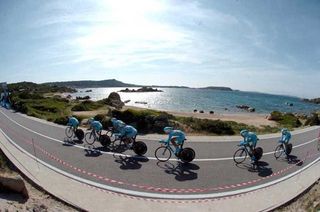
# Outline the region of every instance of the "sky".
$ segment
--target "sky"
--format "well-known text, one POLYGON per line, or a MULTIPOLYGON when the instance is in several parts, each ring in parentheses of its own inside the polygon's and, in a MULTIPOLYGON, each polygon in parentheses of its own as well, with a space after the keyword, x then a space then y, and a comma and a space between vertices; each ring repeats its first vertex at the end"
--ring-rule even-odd
POLYGON ((240 0, 116 0, 56 0, 52 1, 34 0, 0 0, 0 80, 9 82, 30 81, 38 83, 55 81, 116 79, 128 83, 151 85, 175 85, 195 87, 214 86, 226 86, 236 89, 297 96, 311 98, 320 96, 320 1, 314 0, 305 1, 297 0, 262 1, 240 0))

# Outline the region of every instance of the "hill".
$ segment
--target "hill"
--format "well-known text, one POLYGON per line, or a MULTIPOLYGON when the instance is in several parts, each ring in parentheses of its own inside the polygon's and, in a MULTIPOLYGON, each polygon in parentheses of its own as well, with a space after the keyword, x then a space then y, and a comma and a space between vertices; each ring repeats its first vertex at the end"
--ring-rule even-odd
POLYGON ((210 86, 208 87, 204 87, 199 89, 205 89, 214 90, 229 91, 234 91, 232 89, 228 87, 214 86, 210 86))
POLYGON ((92 81, 94 80, 77 81, 73 81, 57 82, 53 82, 43 83, 47 85, 64 86, 78 88, 88 88, 107 87, 141 87, 141 85, 137 85, 124 83, 120 81, 113 79, 108 79, 110 80, 92 81))

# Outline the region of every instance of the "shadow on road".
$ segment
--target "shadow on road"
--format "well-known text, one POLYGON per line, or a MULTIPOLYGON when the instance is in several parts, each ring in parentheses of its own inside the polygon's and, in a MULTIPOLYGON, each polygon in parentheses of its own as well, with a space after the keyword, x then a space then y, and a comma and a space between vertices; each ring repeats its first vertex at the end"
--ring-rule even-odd
POLYGON ((289 155, 287 160, 288 162, 288 164, 296 164, 296 166, 301 166, 305 163, 303 161, 298 158, 296 157, 298 156, 293 155, 289 155))
POLYGON ((286 157, 282 157, 281 159, 278 159, 278 161, 283 162, 290 164, 296 164, 296 166, 302 166, 304 162, 297 157, 297 156, 294 155, 290 155, 286 157))
POLYGON ((141 162, 142 163, 148 162, 149 160, 148 158, 140 156, 138 157, 127 157, 127 156, 115 153, 114 155, 115 161, 116 162, 120 164, 120 169, 125 170, 131 170, 140 169, 142 166, 141 162))
POLYGON ((266 177, 271 175, 272 174, 273 174, 272 168, 268 167, 270 165, 266 162, 262 161, 259 161, 255 163, 244 163, 235 165, 237 166, 237 167, 242 169, 246 169, 250 172, 258 173, 258 176, 262 177, 266 177))
POLYGON ((101 151, 93 145, 89 145, 88 144, 84 145, 85 149, 84 148, 85 154, 85 156, 88 157, 97 157, 101 155, 102 155, 101 151))
POLYGON ((175 164, 172 163, 168 161, 166 162, 157 162, 157 166, 160 168, 164 169, 165 173, 175 175, 175 179, 178 181, 183 181, 194 180, 198 178, 198 174, 193 170, 198 170, 201 168, 197 165, 192 163, 184 163, 179 161, 175 164))
POLYGON ((79 144, 83 144, 84 142, 77 139, 68 138, 64 138, 64 141, 63 146, 73 146, 79 144))

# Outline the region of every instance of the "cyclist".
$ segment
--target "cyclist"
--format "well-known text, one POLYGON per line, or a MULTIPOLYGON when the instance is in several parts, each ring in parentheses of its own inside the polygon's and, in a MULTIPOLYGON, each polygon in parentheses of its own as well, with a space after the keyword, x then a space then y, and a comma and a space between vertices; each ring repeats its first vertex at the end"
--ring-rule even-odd
POLYGON ((137 131, 133 126, 129 125, 125 125, 124 127, 120 128, 119 134, 118 132, 116 135, 116 136, 120 137, 125 143, 126 144, 128 148, 132 148, 133 143, 137 134, 137 131))
POLYGON ((259 140, 256 134, 252 132, 250 132, 247 130, 242 130, 240 133, 240 134, 244 139, 245 140, 241 142, 240 145, 244 145, 249 147, 251 152, 252 157, 251 158, 252 161, 255 161, 255 157, 253 153, 256 146, 258 140, 259 140))
POLYGON ((72 116, 69 116, 68 119, 67 127, 68 126, 74 127, 72 128, 75 130, 78 128, 79 124, 79 123, 78 119, 72 116))
POLYGON ((283 128, 281 131, 282 136, 280 140, 278 141, 285 144, 288 144, 291 138, 291 134, 288 130, 287 128, 283 128))
POLYGON ((182 149, 181 150, 181 145, 183 144, 186 139, 185 137, 185 133, 180 130, 174 130, 173 127, 165 127, 164 130, 165 133, 169 135, 168 138, 165 142, 171 142, 175 148, 175 155, 177 156, 180 152, 182 149))
MULTIPOLYGON (((283 128, 281 131, 281 135, 282 134, 280 141, 279 139, 279 143, 285 144, 284 147, 285 148, 287 148, 287 144, 288 144, 291 138, 291 134, 288 130, 287 128, 283 128)), ((287 154, 287 149, 285 149, 285 153, 287 154)))
POLYGON ((94 120, 94 118, 90 118, 88 121, 88 123, 90 126, 89 130, 90 129, 93 129, 96 134, 100 135, 103 128, 103 127, 100 121, 94 120))
POLYGON ((111 121, 113 128, 112 128, 115 133, 120 133, 121 129, 127 125, 122 121, 115 118, 111 118, 111 121))

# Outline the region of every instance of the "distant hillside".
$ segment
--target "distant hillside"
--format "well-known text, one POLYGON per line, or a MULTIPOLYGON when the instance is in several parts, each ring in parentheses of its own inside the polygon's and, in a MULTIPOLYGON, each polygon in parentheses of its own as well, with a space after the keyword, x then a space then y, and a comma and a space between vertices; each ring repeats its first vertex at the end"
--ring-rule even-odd
POLYGON ((8 84, 8 88, 10 92, 26 92, 30 93, 31 92, 44 93, 67 92, 76 92, 76 90, 68 87, 69 86, 62 86, 43 84, 38 84, 31 82, 18 82, 20 83, 16 83, 8 84))
POLYGON ((108 79, 110 80, 92 81, 94 80, 79 81, 75 81, 57 82, 53 82, 45 83, 43 84, 49 85, 64 86, 78 88, 88 88, 107 87, 141 87, 141 85, 137 85, 124 83, 120 81, 113 79, 108 79))
POLYGON ((312 99, 303 99, 303 101, 316 104, 320 104, 320 98, 316 98, 312 99))
POLYGON ((148 87, 152 87, 165 88, 189 88, 191 87, 183 86, 162 86, 152 85, 148 87))
POLYGON ((199 88, 202 89, 216 90, 227 91, 234 91, 232 89, 228 87, 214 86, 208 86, 210 87, 199 88))

